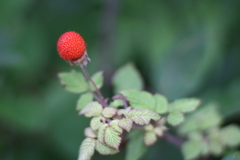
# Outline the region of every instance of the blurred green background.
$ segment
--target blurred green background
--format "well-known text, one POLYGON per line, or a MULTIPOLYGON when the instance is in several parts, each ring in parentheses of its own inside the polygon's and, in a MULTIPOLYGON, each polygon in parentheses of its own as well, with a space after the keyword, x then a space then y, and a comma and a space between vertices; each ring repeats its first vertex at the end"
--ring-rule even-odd
MULTIPOLYGON (((84 137, 83 132, 84 128, 89 125, 89 119, 79 115, 75 110, 76 102, 79 96, 65 91, 61 86, 56 73, 80 68, 70 66, 60 58, 56 50, 56 42, 62 33, 72 30, 82 34, 88 46, 88 53, 92 61, 88 66, 90 74, 100 70, 104 70, 105 82, 103 91, 106 97, 113 93, 111 81, 113 74, 117 68, 129 62, 133 62, 143 75, 146 90, 162 93, 172 100, 176 98, 194 96, 202 99, 204 103, 213 102, 218 104, 221 113, 225 119, 223 124, 234 123, 240 124, 240 1, 236 0, 223 1, 225 0, 211 1, 171 0, 167 1, 153 0, 42 0, 0 0, 0 7, 0 138, 0 160, 50 160, 54 159, 63 160, 77 159, 79 146, 84 137)), ((149 152, 142 158, 146 160, 153 160, 162 159, 167 160, 182 159, 180 149, 162 140, 149 148, 149 152)), ((124 144, 120 153, 114 156, 101 156, 96 153, 92 159, 124 159, 125 149, 124 144)))

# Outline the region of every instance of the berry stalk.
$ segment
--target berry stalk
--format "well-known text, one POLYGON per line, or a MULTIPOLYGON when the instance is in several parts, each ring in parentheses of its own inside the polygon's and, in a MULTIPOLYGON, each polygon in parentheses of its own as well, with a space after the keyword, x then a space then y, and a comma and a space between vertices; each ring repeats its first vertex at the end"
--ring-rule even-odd
POLYGON ((89 75, 86 69, 86 66, 84 65, 80 65, 81 69, 82 67, 83 72, 88 80, 93 86, 95 90, 97 93, 102 105, 105 107, 108 107, 107 103, 105 101, 103 96, 101 92, 96 85, 89 75))

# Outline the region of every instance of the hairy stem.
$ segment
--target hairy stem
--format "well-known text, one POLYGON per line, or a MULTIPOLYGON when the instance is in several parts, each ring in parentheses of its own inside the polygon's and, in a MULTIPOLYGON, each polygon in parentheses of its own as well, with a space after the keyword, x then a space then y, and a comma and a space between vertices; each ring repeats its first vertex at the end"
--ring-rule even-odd
POLYGON ((105 101, 103 97, 101 92, 96 85, 89 75, 87 71, 85 66, 84 65, 80 65, 80 66, 82 69, 89 82, 93 85, 94 88, 97 93, 102 105, 105 107, 107 107, 108 106, 105 101))
POLYGON ((181 147, 184 142, 183 140, 179 138, 174 136, 171 134, 167 132, 164 132, 164 136, 166 139, 168 141, 174 144, 179 147, 181 147))

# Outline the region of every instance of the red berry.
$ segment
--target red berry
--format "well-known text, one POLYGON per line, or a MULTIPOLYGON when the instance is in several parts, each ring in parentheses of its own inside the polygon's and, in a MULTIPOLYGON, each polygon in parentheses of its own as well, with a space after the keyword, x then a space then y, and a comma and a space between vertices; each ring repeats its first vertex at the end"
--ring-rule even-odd
POLYGON ((81 36, 81 35, 73 31, 70 31, 63 34, 62 34, 58 40, 57 45, 57 49, 60 56, 62 58, 70 61, 75 60, 81 58, 84 54, 86 50, 86 44, 84 40, 81 36))

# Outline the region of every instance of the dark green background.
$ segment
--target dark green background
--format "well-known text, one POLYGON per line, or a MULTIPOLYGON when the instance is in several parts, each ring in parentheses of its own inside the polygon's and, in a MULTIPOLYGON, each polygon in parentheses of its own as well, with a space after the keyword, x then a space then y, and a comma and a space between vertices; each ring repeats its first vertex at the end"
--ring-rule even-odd
MULTIPOLYGON (((79 146, 84 137, 83 132, 84 128, 89 125, 89 119, 79 115, 75 110, 76 101, 79 95, 68 93, 60 85, 56 73, 80 68, 70 66, 58 56, 56 49, 56 43, 59 36, 66 31, 74 30, 82 35, 87 43, 88 53, 92 61, 88 66, 90 74, 100 70, 104 70, 105 82, 103 91, 105 96, 111 96, 112 92, 111 78, 117 68, 129 62, 133 62, 143 75, 147 90, 164 94, 172 101, 176 98, 194 96, 202 99, 203 103, 214 102, 219 105, 219 109, 225 119, 224 124, 233 123, 240 123, 240 1, 236 0, 225 1, 221 0, 216 1, 204 0, 169 0, 163 1, 155 0, 13 0, 0 0, 0 7, 0 137, 0 160, 7 160, 66 160, 77 160, 79 146)), ((150 147, 148 152, 143 159, 150 160, 162 159, 167 160, 182 159, 180 152, 176 147, 161 140, 155 145, 150 147)), ((113 156, 100 156, 96 153, 93 159, 124 159, 125 149, 123 145, 120 154, 113 156)))

